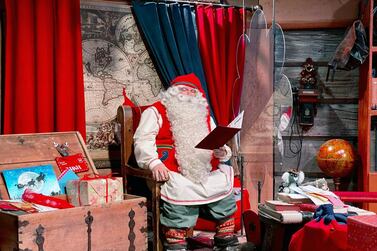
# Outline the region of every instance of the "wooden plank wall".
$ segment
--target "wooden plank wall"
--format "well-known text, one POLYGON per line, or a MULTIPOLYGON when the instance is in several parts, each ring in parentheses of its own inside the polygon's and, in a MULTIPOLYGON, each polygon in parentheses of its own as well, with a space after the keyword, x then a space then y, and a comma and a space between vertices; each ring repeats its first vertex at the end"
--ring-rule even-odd
MULTIPOLYGON (((286 47, 286 61, 284 72, 290 80, 293 86, 299 86, 299 77, 302 69, 301 66, 307 57, 311 57, 318 68, 318 82, 321 93, 321 98, 313 127, 309 130, 303 133, 301 160, 299 166, 300 170, 304 171, 308 179, 312 179, 325 176, 316 164, 315 156, 320 146, 329 139, 336 138, 342 138, 351 141, 355 146, 357 143, 357 127, 358 89, 359 73, 358 69, 350 71, 336 71, 333 81, 326 81, 327 65, 333 54, 337 46, 344 36, 345 29, 324 29, 320 30, 297 30, 285 31, 286 47)), ((298 134, 294 133, 290 138, 290 130, 283 132, 283 137, 285 148, 285 153, 282 157, 275 146, 274 163, 275 189, 281 184, 281 176, 284 171, 297 167, 298 160, 298 156, 289 151, 289 146, 294 150, 299 145, 298 134)), ((331 179, 327 180, 332 183, 331 179)))

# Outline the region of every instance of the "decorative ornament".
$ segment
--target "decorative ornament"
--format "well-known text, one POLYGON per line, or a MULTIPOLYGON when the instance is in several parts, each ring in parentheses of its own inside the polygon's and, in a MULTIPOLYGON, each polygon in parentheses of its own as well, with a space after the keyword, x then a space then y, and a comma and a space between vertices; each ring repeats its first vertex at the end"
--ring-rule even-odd
POLYGON ((283 183, 279 186, 279 192, 290 193, 295 193, 294 188, 296 188, 300 185, 301 185, 304 180, 305 176, 303 172, 301 171, 293 170, 289 170, 291 171, 284 172, 282 176, 283 183))

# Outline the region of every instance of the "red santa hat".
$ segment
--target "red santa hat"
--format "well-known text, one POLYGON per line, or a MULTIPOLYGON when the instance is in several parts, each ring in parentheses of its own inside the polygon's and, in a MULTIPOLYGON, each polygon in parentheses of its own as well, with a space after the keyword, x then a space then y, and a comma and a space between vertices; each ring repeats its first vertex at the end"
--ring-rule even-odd
POLYGON ((181 75, 177 77, 171 81, 171 86, 175 86, 182 85, 192 88, 197 89, 203 94, 204 94, 199 78, 193 73, 189 73, 191 74, 181 75))

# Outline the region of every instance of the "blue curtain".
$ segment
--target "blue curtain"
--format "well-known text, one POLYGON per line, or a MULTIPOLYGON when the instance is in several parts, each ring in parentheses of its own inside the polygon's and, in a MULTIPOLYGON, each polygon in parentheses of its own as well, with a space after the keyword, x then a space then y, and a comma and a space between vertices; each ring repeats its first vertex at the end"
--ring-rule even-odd
POLYGON ((155 66, 160 75, 164 87, 169 88, 171 80, 180 75, 191 73, 195 73, 201 81, 202 86, 209 100, 207 88, 197 41, 191 9, 189 5, 170 4, 149 2, 145 3, 133 1, 133 11, 140 30, 144 36, 144 41, 150 52, 155 64, 155 66))

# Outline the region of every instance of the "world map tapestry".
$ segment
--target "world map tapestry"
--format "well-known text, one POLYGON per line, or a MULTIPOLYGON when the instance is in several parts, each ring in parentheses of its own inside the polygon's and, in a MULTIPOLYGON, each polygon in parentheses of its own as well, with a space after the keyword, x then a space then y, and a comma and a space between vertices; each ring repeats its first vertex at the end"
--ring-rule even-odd
POLYGON ((81 6, 81 17, 85 97, 86 114, 87 144, 89 149, 93 150, 97 149, 108 150, 109 146, 118 144, 115 136, 116 124, 115 119, 118 106, 122 104, 124 100, 122 92, 124 87, 129 98, 138 105, 146 105, 155 102, 162 87, 160 81, 140 35, 129 5, 125 3, 83 2, 81 6))

